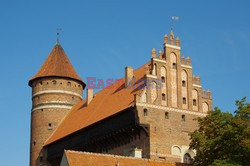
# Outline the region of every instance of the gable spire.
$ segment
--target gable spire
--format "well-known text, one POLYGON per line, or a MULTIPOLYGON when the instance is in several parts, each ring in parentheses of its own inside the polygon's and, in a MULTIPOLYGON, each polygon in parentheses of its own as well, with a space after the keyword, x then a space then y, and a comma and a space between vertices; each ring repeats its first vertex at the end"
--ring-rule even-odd
POLYGON ((60 32, 62 29, 61 28, 57 28, 57 36, 56 45, 60 45, 59 36, 60 38, 60 32))

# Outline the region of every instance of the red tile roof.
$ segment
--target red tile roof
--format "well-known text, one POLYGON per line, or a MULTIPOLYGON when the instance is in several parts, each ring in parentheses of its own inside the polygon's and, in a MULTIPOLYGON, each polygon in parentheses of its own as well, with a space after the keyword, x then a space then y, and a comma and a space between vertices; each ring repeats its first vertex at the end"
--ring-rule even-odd
POLYGON ((128 157, 113 155, 102 154, 83 152, 71 151, 67 150, 66 152, 65 150, 66 159, 69 166, 115 166, 119 164, 121 166, 174 166, 177 164, 173 163, 163 162, 159 161, 155 161, 148 159, 144 159, 132 157, 128 157))
MULTIPOLYGON (((75 105, 67 116, 55 131, 48 139, 45 143, 45 146, 54 142, 64 137, 84 128, 113 115, 120 112, 125 109, 133 105, 134 103, 134 95, 142 93, 142 88, 136 88, 143 83, 139 83, 139 81, 135 81, 133 88, 124 88, 125 79, 121 78, 119 81, 95 94, 94 97, 88 106, 86 104, 86 100, 84 100, 75 105)), ((148 64, 145 64, 138 69, 134 71, 134 76, 136 80, 143 78, 148 64)))
POLYGON ((29 82, 30 87, 32 82, 32 81, 39 78, 54 76, 59 77, 65 77, 74 79, 80 81, 82 84, 83 82, 79 76, 77 74, 75 70, 60 44, 56 44, 50 53, 48 57, 38 72, 33 76, 29 82))

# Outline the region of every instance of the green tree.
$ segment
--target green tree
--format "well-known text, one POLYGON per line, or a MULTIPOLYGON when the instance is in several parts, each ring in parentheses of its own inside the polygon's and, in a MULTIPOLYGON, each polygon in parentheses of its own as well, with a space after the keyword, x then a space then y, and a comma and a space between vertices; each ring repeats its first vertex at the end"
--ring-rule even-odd
POLYGON ((211 165, 213 166, 222 165, 226 166, 235 165, 249 165, 250 163, 250 104, 246 102, 246 98, 237 101, 236 102, 237 109, 234 114, 223 112, 218 108, 216 108, 205 117, 203 118, 198 118, 199 128, 191 134, 191 139, 190 148, 196 150, 196 156, 194 159, 194 165, 198 165, 207 166, 211 165))

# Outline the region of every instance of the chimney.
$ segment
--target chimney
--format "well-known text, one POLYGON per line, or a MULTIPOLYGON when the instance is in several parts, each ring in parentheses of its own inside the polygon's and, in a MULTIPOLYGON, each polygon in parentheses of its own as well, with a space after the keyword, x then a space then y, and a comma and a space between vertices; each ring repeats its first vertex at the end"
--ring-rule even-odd
POLYGON ((93 89, 87 89, 87 105, 89 105, 89 104, 93 98, 93 89))
POLYGON ((133 78, 133 68, 129 66, 125 67, 125 86, 127 89, 129 85, 133 78))
POLYGON ((130 152, 130 156, 138 158, 142 158, 142 149, 134 148, 132 148, 130 152))

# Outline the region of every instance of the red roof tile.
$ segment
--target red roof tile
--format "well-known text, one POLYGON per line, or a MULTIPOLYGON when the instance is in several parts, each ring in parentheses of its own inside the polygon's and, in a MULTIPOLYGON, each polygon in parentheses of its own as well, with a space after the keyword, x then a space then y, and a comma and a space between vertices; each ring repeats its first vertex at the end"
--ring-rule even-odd
MULTIPOLYGON (((82 129, 95 123, 119 112, 133 105, 134 101, 134 95, 142 93, 142 88, 137 88, 137 86, 143 84, 135 81, 134 88, 125 88, 124 85, 125 80, 126 79, 122 78, 112 85, 106 88, 94 95, 94 97, 88 106, 86 104, 86 99, 77 104, 70 112, 55 131, 48 139, 45 144, 45 146, 54 142, 81 129, 82 129)), ((148 64, 146 64, 134 71, 134 75, 137 80, 143 78, 145 74, 145 69, 148 64)))
POLYGON ((75 70, 60 44, 56 44, 50 53, 48 57, 38 72, 33 76, 29 82, 30 87, 31 86, 31 82, 36 79, 40 78, 53 76, 60 77, 65 77, 74 79, 80 81, 82 84, 83 82, 79 76, 77 74, 75 70))

